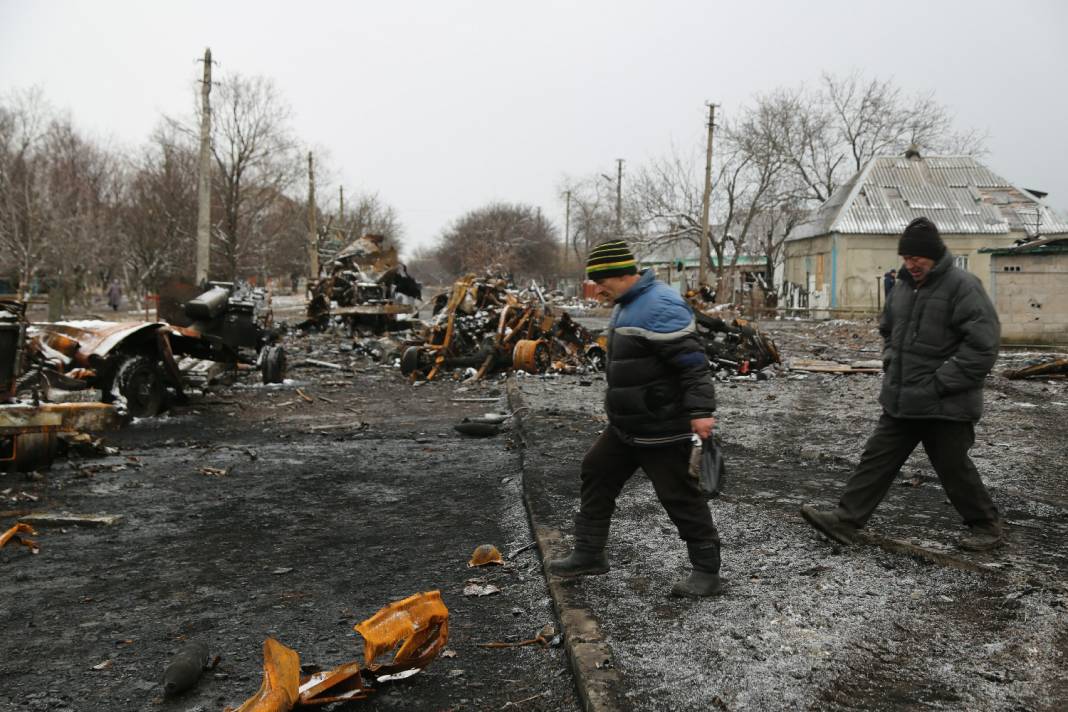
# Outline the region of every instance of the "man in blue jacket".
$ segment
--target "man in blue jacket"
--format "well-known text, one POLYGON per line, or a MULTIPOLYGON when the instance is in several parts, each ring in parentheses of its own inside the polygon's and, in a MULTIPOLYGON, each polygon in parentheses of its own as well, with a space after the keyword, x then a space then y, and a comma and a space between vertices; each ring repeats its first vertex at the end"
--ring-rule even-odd
POLYGON ((586 454, 581 467, 581 501, 575 520, 574 549, 567 557, 548 562, 549 573, 564 577, 602 574, 610 570, 605 550, 615 502, 625 483, 639 467, 647 474, 659 499, 687 545, 693 572, 673 586, 671 595, 693 597, 717 595, 721 590, 719 537, 708 506, 688 468, 694 432, 703 439, 710 436, 714 425, 715 393, 707 358, 697 335, 693 313, 681 296, 646 269, 639 275, 634 255, 621 239, 600 244, 591 251, 587 261, 587 276, 598 284, 601 295, 613 299, 616 305, 609 326, 606 370, 607 388, 605 403, 609 424, 586 454))
POLYGON ((1001 330, 995 309, 977 277, 957 267, 936 226, 925 217, 914 219, 905 229, 898 243, 903 264, 880 319, 880 332, 884 339, 883 360, 884 375, 879 400, 883 413, 834 510, 824 512, 807 505, 800 509, 806 521, 826 536, 842 544, 851 544, 887 493, 900 468, 921 443, 948 496, 970 530, 958 543, 962 549, 976 551, 992 550, 1005 542, 1000 514, 968 453, 975 440, 974 426, 982 414, 984 380, 997 359, 1001 330))

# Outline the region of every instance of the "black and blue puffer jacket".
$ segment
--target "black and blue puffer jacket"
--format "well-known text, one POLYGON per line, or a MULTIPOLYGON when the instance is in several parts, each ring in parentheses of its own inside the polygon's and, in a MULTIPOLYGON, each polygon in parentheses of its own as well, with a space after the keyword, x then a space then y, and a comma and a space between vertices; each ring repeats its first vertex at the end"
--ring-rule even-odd
POLYGON ((640 446, 663 445, 688 439, 691 435, 690 419, 710 417, 715 409, 714 387, 706 354, 697 336, 693 313, 683 298, 665 283, 656 280, 652 270, 644 270, 638 282, 618 299, 609 325, 606 373, 607 378, 606 409, 610 424, 623 441, 640 446))

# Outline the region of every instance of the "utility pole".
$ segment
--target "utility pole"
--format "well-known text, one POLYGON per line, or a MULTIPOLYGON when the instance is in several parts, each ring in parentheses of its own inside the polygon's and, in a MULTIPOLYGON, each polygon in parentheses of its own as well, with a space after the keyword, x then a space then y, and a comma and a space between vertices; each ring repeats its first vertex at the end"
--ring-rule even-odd
POLYGON ((710 202, 712 187, 712 164, 715 103, 708 103, 709 111, 706 158, 705 183, 703 197, 699 265, 699 287, 707 286, 708 259, 710 244, 710 227, 709 222, 710 202))
MULTIPOLYGON (((571 190, 567 190, 565 193, 565 238, 564 253, 566 258, 569 249, 571 249, 570 232, 570 221, 571 199, 571 190)), ((577 250, 576 251, 576 257, 578 257, 577 250)))
POLYGON ((616 217, 617 239, 623 239, 622 203, 621 198, 621 193, 622 175, 624 159, 617 159, 616 203, 616 217))
POLYGON ((210 270, 211 240, 211 114, 209 97, 212 85, 211 74, 212 61, 210 48, 206 48, 203 59, 203 75, 201 91, 202 108, 198 172, 198 205, 196 271, 195 278, 197 285, 203 285, 208 279, 210 270))
POLYGON ((309 265, 309 285, 312 280, 318 279, 320 268, 319 264, 318 241, 316 218, 315 189, 313 154, 308 152, 308 179, 309 183, 308 190, 308 239, 307 246, 309 265))
POLYGON ((344 190, 343 185, 339 187, 339 197, 338 230, 339 236, 343 242, 347 237, 344 228, 344 190))

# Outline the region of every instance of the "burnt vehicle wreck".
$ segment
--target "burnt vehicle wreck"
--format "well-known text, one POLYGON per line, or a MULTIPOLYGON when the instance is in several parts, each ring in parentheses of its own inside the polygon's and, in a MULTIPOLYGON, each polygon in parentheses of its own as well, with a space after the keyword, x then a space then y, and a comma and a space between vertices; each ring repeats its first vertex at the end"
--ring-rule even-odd
POLYGON ((745 319, 734 319, 729 322, 719 317, 695 311, 696 329, 712 368, 717 371, 724 371, 745 375, 781 363, 781 358, 778 348, 772 339, 758 329, 745 319))
POLYGON ((418 301, 422 296, 420 284, 409 275, 406 266, 399 262, 395 247, 383 247, 384 238, 380 235, 368 234, 354 241, 340 251, 329 264, 329 274, 313 283, 310 288, 311 293, 302 327, 325 327, 333 317, 345 323, 353 334, 367 332, 377 334, 410 328, 408 320, 415 312, 412 306, 401 302, 399 294, 418 301))
POLYGON ((103 403, 120 402, 132 417, 150 417, 163 411, 171 395, 182 400, 189 385, 204 386, 221 372, 233 373, 240 367, 258 367, 264 383, 280 383, 285 377, 286 356, 273 329, 268 299, 264 290, 239 284, 213 282, 206 291, 183 305, 188 326, 164 322, 133 322, 80 321, 31 324, 27 356, 36 366, 33 371, 40 386, 70 390, 99 389, 103 403), (197 368, 206 363, 215 365, 210 368, 197 368))
POLYGON ((604 343, 564 312, 558 313, 535 284, 523 291, 509 290, 503 280, 477 280, 471 274, 455 283, 451 292, 435 297, 433 319, 421 337, 406 348, 401 359, 401 373, 414 379, 432 380, 444 370, 473 369, 476 380, 492 372, 512 369, 537 374, 549 372, 574 372, 584 369, 599 370, 604 364, 604 343))
POLYGON ((47 375, 40 360, 31 358, 28 333, 29 325, 25 317, 25 303, 13 300, 0 300, 0 469, 23 471, 49 467, 56 456, 61 433, 110 430, 120 426, 124 419, 115 407, 101 403, 47 403, 51 383, 70 389, 84 389, 88 386, 77 379, 69 379, 57 373, 47 375))

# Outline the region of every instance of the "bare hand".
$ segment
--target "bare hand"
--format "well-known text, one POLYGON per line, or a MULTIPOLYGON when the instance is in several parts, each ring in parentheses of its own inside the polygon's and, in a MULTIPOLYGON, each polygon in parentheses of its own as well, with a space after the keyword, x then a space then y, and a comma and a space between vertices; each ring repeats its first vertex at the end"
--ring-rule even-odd
POLYGON ((712 434, 716 421, 714 417, 691 419, 691 431, 696 434, 703 440, 709 438, 712 434))

